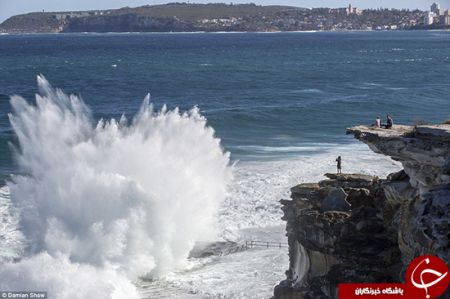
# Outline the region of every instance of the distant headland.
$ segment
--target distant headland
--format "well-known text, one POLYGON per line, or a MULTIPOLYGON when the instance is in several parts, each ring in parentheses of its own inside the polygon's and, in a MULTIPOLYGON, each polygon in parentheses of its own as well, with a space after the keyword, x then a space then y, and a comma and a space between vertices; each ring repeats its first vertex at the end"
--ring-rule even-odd
POLYGON ((305 8, 277 5, 263 6, 252 4, 221 4, 217 3, 205 4, 171 3, 162 5, 150 5, 133 8, 126 7, 119 9, 84 11, 46 12, 35 12, 13 16, 0 24, 0 33, 18 34, 35 33, 96 32, 194 32, 198 31, 211 32, 265 32, 288 31, 334 31, 357 30, 404 30, 427 29, 450 29, 450 10, 442 11, 438 3, 434 3, 430 11, 387 9, 362 9, 350 6, 343 8, 305 8))

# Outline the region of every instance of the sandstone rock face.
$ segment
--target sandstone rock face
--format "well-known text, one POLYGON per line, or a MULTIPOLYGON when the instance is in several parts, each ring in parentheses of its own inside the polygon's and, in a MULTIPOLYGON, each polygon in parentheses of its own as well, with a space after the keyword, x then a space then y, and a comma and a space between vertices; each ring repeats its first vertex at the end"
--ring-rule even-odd
POLYGON ((434 254, 450 262, 450 125, 413 127, 409 126, 395 126, 390 130, 360 126, 348 129, 348 133, 354 134, 356 138, 366 143, 375 152, 385 154, 402 163, 404 170, 390 175, 385 179, 360 174, 326 174, 327 179, 315 184, 301 184, 292 188, 291 199, 281 201, 283 208, 289 246, 290 264, 286 279, 275 288, 275 298, 337 298, 337 285, 343 282, 397 282, 402 281, 405 269, 412 259, 426 253, 434 254))
POLYGON ((322 206, 321 206, 323 211, 346 211, 350 210, 351 205, 349 204, 347 200, 346 201, 348 195, 347 194, 342 188, 329 188, 329 189, 325 198, 323 199, 322 206))
POLYGON ((447 184, 450 182, 450 176, 445 171, 449 160, 450 144, 450 125, 438 125, 436 126, 394 126, 393 129, 383 129, 360 126, 347 129, 347 133, 354 134, 356 138, 364 142, 374 151, 391 157, 396 160, 401 162, 407 175, 410 177, 411 184, 422 192, 425 192, 431 188, 447 184))
POLYGON ((275 298, 337 298, 337 284, 341 282, 371 282, 379 281, 394 282, 399 280, 399 274, 402 266, 400 250, 397 245, 397 231, 391 228, 399 202, 387 202, 383 195, 382 181, 375 177, 353 174, 325 174, 329 179, 316 184, 301 184, 292 188, 291 200, 283 200, 284 219, 287 223, 287 234, 290 247, 290 268, 287 272, 287 279, 275 288, 275 298), (298 269, 299 254, 307 255, 303 258, 303 272, 298 269), (389 221, 382 217, 383 210, 390 215, 389 221), (302 251, 298 250, 301 245, 302 251))
POLYGON ((426 253, 433 253, 445 260, 450 262, 450 177, 447 169, 450 158, 450 125, 427 125, 425 126, 395 126, 390 130, 359 126, 350 128, 346 131, 368 145, 377 152, 390 156, 394 159, 401 162, 404 168, 404 173, 397 177, 395 182, 386 182, 383 187, 387 200, 400 202, 400 207, 395 220, 399 225, 398 231, 399 237, 399 246, 405 266, 416 256, 426 253))

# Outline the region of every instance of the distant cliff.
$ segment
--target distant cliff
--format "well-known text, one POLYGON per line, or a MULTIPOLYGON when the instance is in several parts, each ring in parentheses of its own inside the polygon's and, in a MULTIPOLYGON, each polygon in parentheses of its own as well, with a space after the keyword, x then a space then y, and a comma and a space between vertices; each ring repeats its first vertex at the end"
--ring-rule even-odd
MULTIPOLYGON (((181 32, 204 31, 208 32, 229 31, 248 31, 259 32, 276 31, 319 30, 385 30, 412 29, 416 28, 427 29, 423 24, 424 12, 417 10, 412 11, 391 9, 363 10, 355 8, 318 8, 310 9, 288 6, 263 6, 252 4, 200 4, 173 3, 162 5, 150 5, 133 8, 126 7, 119 9, 88 11, 38 12, 14 16, 0 24, 0 32, 13 33, 46 33, 71 32, 181 32)), ((433 29, 439 28, 435 24, 433 29)))
POLYGON ((8 19, 1 24, 0 25, 0 32, 13 33, 54 33, 62 31, 64 24, 53 15, 46 13, 29 13, 31 14, 26 14, 14 16, 8 19))
MULTIPOLYGON (((434 254, 446 261, 450 261, 450 124, 436 126, 395 126, 390 130, 359 126, 348 129, 348 133, 367 144, 373 151, 389 156, 402 163, 404 170, 390 175, 385 179, 357 174, 326 174, 327 180, 311 184, 301 184, 292 188, 291 200, 282 201, 289 246, 290 263, 287 278, 275 288, 275 299, 337 298, 337 285, 341 283, 402 282, 405 269, 415 257, 425 254, 434 254)), ((450 298, 449 290, 443 298, 450 298)))
POLYGON ((287 6, 260 6, 253 4, 238 4, 234 5, 220 4, 199 4, 171 3, 173 4, 147 6, 109 10, 64 12, 42 12, 13 16, 0 25, 0 31, 14 33, 68 32, 157 32, 186 31, 266 31, 275 30, 278 28, 262 20, 272 20, 281 18, 286 14, 294 14, 306 9, 287 6))

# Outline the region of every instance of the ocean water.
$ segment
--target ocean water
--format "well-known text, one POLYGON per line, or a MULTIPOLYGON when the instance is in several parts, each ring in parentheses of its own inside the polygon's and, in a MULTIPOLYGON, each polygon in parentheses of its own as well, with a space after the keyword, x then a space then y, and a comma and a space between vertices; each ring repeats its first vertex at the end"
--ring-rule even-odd
POLYGON ((274 286, 283 278, 288 265, 287 250, 282 248, 259 248, 201 258, 185 259, 196 241, 231 241, 241 245, 247 240, 285 242, 279 199, 288 198, 290 187, 297 183, 321 180, 324 173, 335 171, 335 156, 342 155, 344 172, 359 172, 384 176, 400 167, 397 162, 373 153, 345 133, 345 127, 357 124, 368 124, 390 112, 396 123, 440 122, 450 118, 450 31, 405 32, 176 34, 91 34, 0 36, 0 176, 3 186, 0 190, 0 254, 3 265, 0 271, 0 289, 26 287, 47 291, 56 298, 229 298, 270 298, 274 286), (32 276, 30 268, 57 271, 60 275, 32 276), (70 289, 70 282, 74 280, 80 288, 70 289), (144 99, 149 92, 151 108, 144 99), (63 90, 58 93, 50 84, 63 90))

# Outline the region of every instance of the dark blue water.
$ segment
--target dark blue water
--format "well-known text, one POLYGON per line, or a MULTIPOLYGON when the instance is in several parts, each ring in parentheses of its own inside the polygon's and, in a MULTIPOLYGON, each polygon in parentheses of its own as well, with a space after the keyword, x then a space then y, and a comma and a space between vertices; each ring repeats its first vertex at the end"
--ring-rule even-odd
POLYGON ((183 111, 197 104, 235 159, 261 159, 314 153, 317 147, 353 142, 345 133, 346 126, 361 123, 371 123, 378 115, 382 117, 389 111, 397 123, 441 122, 450 116, 450 32, 430 31, 424 32, 299 33, 254 34, 102 34, 0 36, 0 175, 4 176, 14 172, 15 168, 8 142, 15 141, 6 114, 10 112, 9 95, 19 94, 32 101, 36 92, 36 75, 42 73, 54 85, 69 93, 79 94, 91 107, 96 118, 107 117, 119 117, 123 113, 131 115, 137 111, 145 95, 150 92, 157 108, 166 103, 169 107, 179 106, 183 111))

